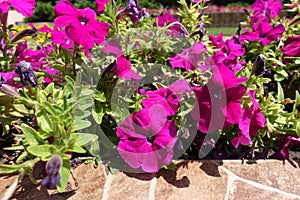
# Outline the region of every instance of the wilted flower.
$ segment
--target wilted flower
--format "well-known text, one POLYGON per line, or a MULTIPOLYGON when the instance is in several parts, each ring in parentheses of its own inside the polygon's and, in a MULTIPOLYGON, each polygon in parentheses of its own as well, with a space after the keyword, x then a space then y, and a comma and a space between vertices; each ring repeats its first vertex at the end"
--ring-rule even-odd
POLYGON ((47 174, 47 176, 42 180, 41 185, 48 188, 51 188, 55 186, 60 182, 60 178, 59 171, 62 165, 62 159, 60 155, 56 154, 55 154, 47 161, 45 169, 47 174))
POLYGON ((0 3, 0 12, 3 13, 8 13, 9 7, 11 6, 13 7, 20 13, 24 16, 26 17, 30 17, 33 13, 34 7, 35 9, 36 4, 35 0, 1 0, 0 3))
POLYGON ((261 111, 260 106, 256 100, 255 97, 255 90, 252 90, 248 92, 249 96, 252 101, 252 104, 249 109, 247 109, 243 110, 243 113, 239 123, 239 127, 240 131, 238 134, 238 136, 231 141, 234 147, 237 148, 239 144, 248 145, 252 142, 251 141, 250 136, 256 136, 258 132, 258 130, 264 127, 265 127, 266 121, 266 120, 261 111))
POLYGON ((76 43, 82 46, 86 49, 90 49, 94 47, 94 43, 100 44, 104 41, 106 36, 108 35, 109 25, 103 22, 98 21, 96 18, 96 14, 93 10, 89 8, 81 9, 77 9, 73 6, 69 0, 61 0, 55 7, 55 11, 56 17, 54 22, 57 27, 63 28, 65 27, 66 34, 76 43))
POLYGON ((129 2, 126 8, 121 11, 117 14, 117 19, 119 19, 123 17, 123 16, 127 16, 130 17, 131 21, 135 23, 136 23, 140 20, 142 16, 147 15, 148 15, 147 11, 146 10, 139 7, 138 4, 138 0, 129 0, 129 2))
POLYGON ((173 149, 175 143, 177 139, 176 135, 177 131, 174 121, 167 119, 167 114, 164 107, 162 105, 156 104, 151 107, 147 107, 137 112, 132 114, 117 127, 116 135, 120 138, 118 145, 118 150, 121 156, 128 165, 134 169, 141 168, 143 171, 152 173, 158 171, 162 167, 170 163, 174 154, 173 149))
POLYGON ((16 69, 16 73, 19 75, 21 80, 24 85, 27 85, 27 81, 28 82, 34 87, 36 87, 38 85, 38 81, 36 76, 35 75, 31 66, 30 63, 29 63, 25 61, 21 61, 18 65, 16 69))

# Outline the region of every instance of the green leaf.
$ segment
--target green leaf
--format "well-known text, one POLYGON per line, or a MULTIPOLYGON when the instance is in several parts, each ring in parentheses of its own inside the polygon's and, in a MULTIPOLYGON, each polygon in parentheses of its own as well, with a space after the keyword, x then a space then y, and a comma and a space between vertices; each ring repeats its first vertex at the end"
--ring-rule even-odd
POLYGON ((28 152, 26 151, 24 151, 18 158, 16 161, 17 164, 19 164, 28 156, 28 152))
POLYGON ((95 100, 96 100, 100 102, 105 102, 106 100, 106 98, 104 92, 101 92, 97 90, 95 92, 95 98, 94 96, 95 100))
POLYGON ((101 124, 102 123, 102 119, 105 114, 104 111, 103 107, 99 107, 97 110, 99 111, 97 113, 94 108, 93 110, 92 108, 92 115, 97 124, 101 124))
POLYGON ((299 138, 300 136, 300 121, 298 121, 300 120, 296 121, 296 133, 298 136, 299 138))
POLYGON ((77 136, 77 139, 75 145, 79 146, 83 146, 91 143, 97 140, 98 138, 98 136, 94 134, 86 133, 75 133, 72 135, 77 136))
POLYGON ((86 152, 82 147, 75 145, 71 146, 73 147, 67 149, 66 151, 69 152, 83 153, 87 153, 86 152))
POLYGON ((53 82, 49 84, 44 90, 45 92, 49 94, 53 94, 54 92, 54 83, 53 82))
POLYGON ((86 120, 76 120, 75 119, 74 124, 75 125, 73 131, 80 130, 81 130, 90 126, 91 124, 92 123, 86 120))
POLYGON ((54 145, 35 145, 27 147, 27 151, 31 154, 38 157, 50 157, 54 152, 55 154, 56 148, 54 145))
POLYGON ((38 124, 44 131, 48 132, 52 132, 53 130, 51 121, 48 115, 43 109, 41 106, 36 106, 36 111, 37 111, 36 115, 38 124))
POLYGON ((277 99, 280 101, 284 100, 284 94, 283 89, 280 83, 278 81, 277 85, 278 91, 277 95, 277 99))
POLYGON ((27 141, 30 145, 34 145, 43 144, 44 142, 42 138, 40 136, 37 131, 36 131, 31 127, 30 127, 26 124, 23 123, 21 126, 24 136, 27 141))
POLYGON ((18 165, 9 165, 3 164, 1 165, 0 166, 0 173, 7 174, 16 172, 24 166, 22 164, 18 165))
POLYGON ((68 159, 64 159, 63 162, 63 164, 59 171, 60 177, 61 177, 60 182, 57 184, 57 188, 59 192, 63 192, 65 189, 68 183, 68 179, 70 174, 70 160, 68 159))

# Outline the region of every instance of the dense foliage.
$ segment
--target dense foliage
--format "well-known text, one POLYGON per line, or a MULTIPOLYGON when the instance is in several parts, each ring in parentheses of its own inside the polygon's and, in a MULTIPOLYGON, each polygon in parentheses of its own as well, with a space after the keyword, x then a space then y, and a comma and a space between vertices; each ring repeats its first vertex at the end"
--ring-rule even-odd
POLYGON ((41 183, 46 188, 56 187, 60 193, 67 187, 70 171, 77 157, 90 162, 107 164, 112 171, 119 170, 130 172, 157 172, 161 168, 173 169, 172 160, 180 158, 189 159, 254 159, 267 158, 290 159, 289 150, 300 148, 300 76, 299 23, 300 7, 297 0, 292 0, 286 7, 295 15, 295 19, 280 18, 279 14, 283 7, 279 0, 257 0, 252 6, 246 22, 241 22, 236 35, 226 38, 221 34, 217 36, 209 35, 205 30, 205 24, 209 23, 208 16, 204 14, 206 3, 198 0, 188 3, 184 0, 177 1, 180 5, 177 12, 167 10, 151 15, 144 9, 139 6, 137 0, 130 0, 128 4, 122 7, 121 1, 96 0, 97 13, 91 8, 77 8, 68 0, 61 0, 55 6, 54 11, 55 15, 54 26, 30 27, 22 29, 6 24, 10 5, 26 17, 31 16, 36 5, 33 0, 26 0, 24 4, 17 4, 10 1, 0 2, 1 19, 0 92, 0 142, 10 138, 14 139, 2 150, 15 152, 17 156, 12 165, 7 163, 0 165, 0 173, 20 172, 19 180, 29 173, 33 182, 38 183, 32 176, 33 167, 38 163, 44 163, 45 175, 41 183))

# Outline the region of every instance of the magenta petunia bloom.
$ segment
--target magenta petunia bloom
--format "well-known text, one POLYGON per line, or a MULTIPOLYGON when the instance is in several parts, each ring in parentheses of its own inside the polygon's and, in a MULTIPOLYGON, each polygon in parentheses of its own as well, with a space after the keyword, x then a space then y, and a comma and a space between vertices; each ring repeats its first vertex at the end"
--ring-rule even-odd
POLYGON ((130 61, 125 58, 126 57, 122 55, 117 58, 117 73, 116 73, 120 78, 124 78, 126 80, 140 80, 141 78, 136 72, 131 69, 131 65, 130 61))
POLYGON ((56 26, 61 28, 65 28, 66 33, 70 39, 72 39, 77 45, 81 45, 86 49, 90 49, 94 47, 94 43, 100 44, 104 41, 106 36, 108 35, 109 25, 103 22, 98 21, 96 18, 96 14, 93 10, 89 8, 81 9, 77 9, 73 6, 69 0, 61 0, 55 7, 55 13, 57 17, 54 22, 56 26))
POLYGON ((202 55, 205 54, 207 51, 206 46, 204 45, 200 42, 195 42, 193 46, 189 48, 184 48, 182 52, 183 53, 177 54, 173 57, 170 58, 170 63, 173 69, 174 68, 182 68, 188 70, 194 70, 197 68, 203 69, 201 63, 201 61, 204 61, 205 57, 202 55))
POLYGON ((244 110, 242 116, 240 120, 239 125, 240 132, 239 132, 237 137, 231 140, 232 143, 235 148, 237 148, 239 144, 245 145, 249 145, 251 142, 250 136, 255 136, 258 134, 258 130, 264 127, 265 127, 266 121, 266 120, 261 111, 260 106, 256 100, 255 97, 255 92, 256 91, 252 90, 248 92, 249 96, 252 101, 252 106, 251 104, 250 108, 244 110))
POLYGON ((4 80, 5 78, 5 84, 9 85, 13 87, 17 88, 22 85, 20 84, 16 84, 14 80, 14 78, 17 78, 18 76, 18 74, 14 71, 10 72, 0 72, 0 76, 1 75, 4 80))
POLYGON ((172 23, 176 21, 180 22, 178 21, 180 21, 179 18, 175 18, 172 14, 164 14, 162 15, 157 17, 158 21, 158 25, 159 27, 163 27, 164 25, 172 23))
MULTIPOLYGON (((238 60, 239 57, 244 55, 245 51, 241 44, 236 43, 236 41, 232 38, 233 39, 228 39, 225 43, 222 39, 218 42, 214 41, 215 45, 217 45, 220 50, 213 53, 215 54, 212 56, 212 60, 216 63, 221 63, 223 64, 233 71, 234 73, 241 69, 243 67, 243 63, 240 63, 238 60)), ((214 39, 218 39, 216 38, 211 38, 214 39)))
POLYGON ((247 78, 236 78, 234 73, 229 69, 226 66, 218 64, 212 71, 212 76, 208 83, 201 87, 193 87, 194 91, 197 98, 198 104, 193 111, 192 115, 194 119, 198 120, 198 130, 204 133, 207 133, 221 129, 226 128, 230 125, 234 124, 238 124, 242 113, 242 109, 240 103, 242 97, 246 91, 246 87, 241 84, 247 78))
POLYGON ((134 169, 141 168, 143 171, 151 173, 157 172, 162 167, 170 163, 174 154, 173 149, 177 139, 177 130, 174 121, 167 119, 167 114, 165 108, 161 105, 157 104, 151 107, 147 107, 137 112, 132 114, 117 127, 116 133, 120 140, 118 144, 118 150, 121 156, 128 165, 134 169))
POLYGON ((158 90, 154 91, 147 91, 141 94, 149 96, 147 98, 142 100, 142 103, 144 107, 150 107, 157 104, 161 105, 166 109, 166 113, 169 117, 177 113, 179 108, 179 103, 182 97, 183 92, 184 93, 191 93, 191 89, 188 84, 185 80, 179 80, 175 82, 168 88, 162 88, 158 90))
POLYGON ((273 27, 267 22, 263 21, 263 22, 256 24, 252 27, 253 31, 253 32, 248 31, 250 30, 245 30, 245 31, 241 36, 240 34, 239 40, 243 42, 244 40, 253 41, 259 41, 264 45, 269 45, 271 42, 276 41, 276 40, 281 38, 284 31, 285 31, 285 27, 281 24, 278 24, 274 27, 273 27))
POLYGON ((257 17, 261 17, 265 16, 270 19, 272 18, 273 19, 280 14, 281 11, 283 6, 282 7, 282 2, 279 0, 266 0, 268 1, 262 0, 256 0, 254 4, 252 6, 252 10, 254 11, 253 15, 257 17))
POLYGON ((96 0, 96 6, 99 13, 101 13, 105 10, 105 6, 108 2, 108 0, 96 0))
POLYGON ((225 44, 224 40, 223 39, 223 33, 221 33, 217 36, 213 36, 212 34, 209 35, 209 39, 211 42, 211 44, 218 48, 222 48, 225 44))
POLYGON ((296 35, 298 36, 292 36, 288 37, 284 44, 284 47, 281 49, 284 55, 298 57, 300 56, 300 35, 296 35))
POLYGON ((118 57, 125 54, 124 53, 122 50, 122 48, 119 42, 120 41, 115 40, 112 40, 108 41, 105 45, 104 49, 104 53, 111 53, 117 56, 118 57))
POLYGON ((30 17, 33 13, 34 7, 35 9, 36 4, 35 0, 1 0, 0 3, 0 13, 8 13, 9 9, 10 6, 14 7, 17 11, 18 12, 22 14, 22 15, 26 17, 30 17))
POLYGON ((53 32, 52 30, 51 38, 53 43, 56 44, 60 44, 63 48, 67 50, 75 48, 74 47, 74 43, 67 35, 65 31, 66 30, 60 30, 56 27, 55 26, 53 32))

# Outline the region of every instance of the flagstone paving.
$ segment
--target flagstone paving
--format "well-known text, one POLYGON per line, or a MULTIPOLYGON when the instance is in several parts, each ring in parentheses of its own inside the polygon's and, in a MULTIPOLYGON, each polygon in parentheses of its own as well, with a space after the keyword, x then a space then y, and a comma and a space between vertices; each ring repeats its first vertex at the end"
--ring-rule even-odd
MULTIPOLYGON (((36 186, 31 183, 27 176, 23 179, 12 199, 21 200, 26 199, 35 200, 46 200, 50 199, 57 200, 99 200, 121 200, 125 199, 132 200, 178 200, 207 200, 221 199, 228 200, 259 200, 263 199, 274 200, 292 200, 300 199, 300 181, 299 177, 300 173, 300 161, 296 161, 292 163, 275 160, 260 160, 251 164, 243 163, 238 160, 227 160, 225 161, 176 161, 177 171, 167 170, 162 169, 160 172, 153 174, 136 174, 119 172, 113 175, 109 173, 106 167, 102 165, 95 169, 91 164, 87 165, 83 164, 77 167, 73 172, 74 179, 70 176, 70 184, 67 189, 69 191, 59 195, 55 190, 47 190, 38 185, 36 186)), ((13 182, 16 176, 0 175, 0 194, 2 195, 13 182)))

